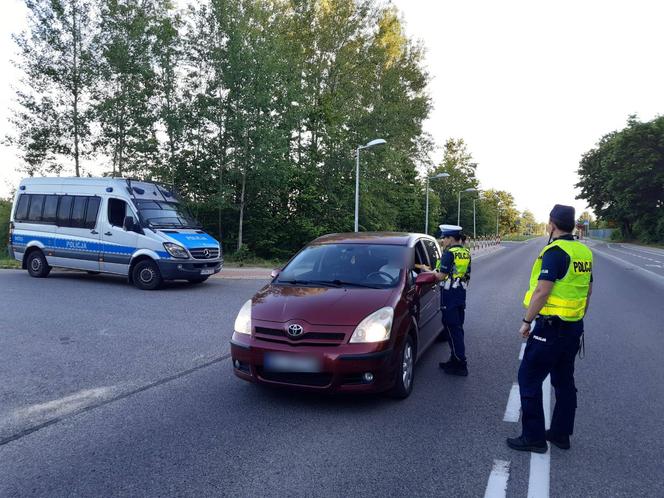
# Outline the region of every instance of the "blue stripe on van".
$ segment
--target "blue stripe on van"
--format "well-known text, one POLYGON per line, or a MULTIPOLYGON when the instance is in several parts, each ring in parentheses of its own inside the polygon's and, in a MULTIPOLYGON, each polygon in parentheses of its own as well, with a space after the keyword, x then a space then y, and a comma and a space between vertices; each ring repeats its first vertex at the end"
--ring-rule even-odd
MULTIPOLYGON (((125 255, 130 256, 138 249, 134 247, 110 244, 94 241, 85 241, 48 236, 32 235, 12 234, 12 245, 19 246, 24 246, 33 241, 41 242, 45 248, 53 250, 62 250, 80 252, 110 254, 125 255)), ((154 251, 162 258, 169 259, 170 255, 165 251, 154 251)))

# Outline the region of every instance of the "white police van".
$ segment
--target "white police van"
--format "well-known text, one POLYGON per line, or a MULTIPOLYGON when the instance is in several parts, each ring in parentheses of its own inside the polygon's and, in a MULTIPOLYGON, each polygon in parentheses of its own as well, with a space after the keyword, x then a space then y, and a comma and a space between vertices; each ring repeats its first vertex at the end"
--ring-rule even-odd
POLYGON ((52 267, 76 269, 96 273, 102 272, 125 275, 140 289, 150 290, 158 288, 164 280, 183 279, 193 283, 200 283, 221 270, 223 263, 220 243, 202 230, 189 211, 168 188, 158 184, 120 178, 59 178, 29 178, 21 182, 14 201, 10 222, 10 251, 32 277, 47 277, 52 267))

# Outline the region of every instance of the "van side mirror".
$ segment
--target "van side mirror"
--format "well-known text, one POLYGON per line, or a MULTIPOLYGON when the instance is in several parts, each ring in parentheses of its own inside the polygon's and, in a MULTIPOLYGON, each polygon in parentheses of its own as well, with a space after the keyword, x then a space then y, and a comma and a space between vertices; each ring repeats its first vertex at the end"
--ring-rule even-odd
POLYGON ((125 231, 137 231, 137 227, 134 218, 131 216, 126 216, 123 223, 123 227, 125 231))
POLYGON ((274 279, 278 277, 281 271, 280 269, 273 269, 270 274, 272 279, 274 279))
POLYGON ((423 272, 417 276, 415 282, 415 286, 421 286, 433 284, 437 283, 438 279, 436 273, 432 272, 423 272))

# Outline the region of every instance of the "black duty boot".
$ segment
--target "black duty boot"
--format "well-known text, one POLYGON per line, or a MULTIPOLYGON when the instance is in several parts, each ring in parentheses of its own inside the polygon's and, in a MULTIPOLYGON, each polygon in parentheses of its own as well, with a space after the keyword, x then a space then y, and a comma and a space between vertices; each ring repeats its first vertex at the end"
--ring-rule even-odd
POLYGON ((515 450, 520 451, 529 451, 539 453, 546 453, 548 449, 547 441, 530 441, 523 437, 524 436, 520 436, 516 438, 507 438, 506 442, 509 447, 515 450))
POLYGON ((550 442, 559 448, 565 450, 570 449, 570 442, 569 435, 567 435, 552 433, 551 430, 546 430, 546 440, 550 442))
POLYGON ((443 369, 446 374, 458 376, 468 376, 468 371, 466 362, 461 363, 461 362, 456 361, 449 366, 443 367, 443 369))
POLYGON ((458 361, 452 355, 448 361, 439 363, 439 368, 444 369, 450 368, 457 365, 458 361))

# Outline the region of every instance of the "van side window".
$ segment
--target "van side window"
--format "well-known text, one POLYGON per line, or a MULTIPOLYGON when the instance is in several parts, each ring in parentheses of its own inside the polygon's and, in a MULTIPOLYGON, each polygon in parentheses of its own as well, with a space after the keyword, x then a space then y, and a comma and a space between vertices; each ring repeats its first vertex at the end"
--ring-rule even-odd
POLYGON ((19 197, 14 219, 18 221, 26 220, 27 218, 29 201, 29 194, 21 194, 19 197))
POLYGON ((108 203, 108 221, 112 226, 123 227, 124 221, 125 216, 127 211, 127 206, 125 201, 118 199, 109 198, 108 203))
POLYGON ((44 195, 31 195, 31 200, 29 209, 28 214, 28 221, 41 221, 43 204, 44 204, 44 195))
POLYGON ((72 207, 74 196, 61 196, 61 197, 57 213, 57 225, 63 227, 69 226, 70 222, 71 207, 72 207))
POLYGON ((84 226, 85 218, 85 213, 88 197, 80 196, 75 196, 72 209, 70 226, 82 228, 84 226))
POLYGON ((88 200, 88 204, 86 214, 84 227, 91 229, 95 228, 100 203, 101 199, 98 197, 90 197, 88 200))
POLYGON ((42 222, 55 223, 57 218, 57 211, 59 196, 55 195, 47 195, 45 200, 42 219, 42 222))

